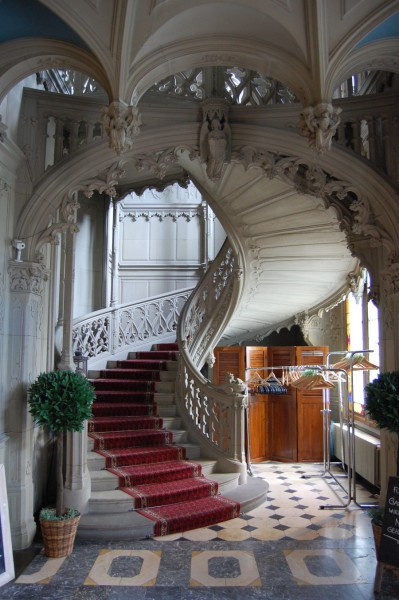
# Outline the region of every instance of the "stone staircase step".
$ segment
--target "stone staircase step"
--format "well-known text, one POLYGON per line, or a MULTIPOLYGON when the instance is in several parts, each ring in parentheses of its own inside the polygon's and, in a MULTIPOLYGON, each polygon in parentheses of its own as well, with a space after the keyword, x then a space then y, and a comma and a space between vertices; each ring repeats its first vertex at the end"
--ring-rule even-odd
MULTIPOLYGON (((123 513, 134 509, 134 498, 118 489, 108 489, 110 490, 92 491, 89 503, 89 509, 90 513, 99 513, 110 512, 123 513)), ((238 484, 239 475, 235 473, 214 473, 209 479, 217 482, 219 486, 219 492, 224 493, 235 488, 238 484)))
POLYGON ((174 405, 161 405, 159 406, 158 407, 158 413, 159 417, 164 418, 162 419, 176 417, 177 413, 177 407, 174 405))
MULTIPOLYGON (((108 540, 112 541, 137 540, 154 537, 154 522, 144 517, 134 510, 105 512, 95 512, 94 506, 97 499, 93 500, 93 509, 89 513, 82 515, 77 532, 77 538, 83 540, 96 540, 101 541, 108 540)), ((255 508, 267 498, 268 484, 263 479, 249 477, 247 483, 228 490, 227 497, 241 503, 241 512, 245 514, 255 508)), ((116 502, 115 507, 117 507, 119 495, 110 493, 111 502, 116 502)), ((100 509, 100 501, 96 508, 100 509)))
MULTIPOLYGON (((93 451, 94 440, 88 436, 88 449, 87 460, 91 478, 92 491, 88 506, 89 512, 81 517, 77 537, 81 539, 100 540, 114 540, 141 539, 154 536, 154 522, 137 513, 134 509, 134 498, 119 489, 119 478, 105 468, 106 458, 93 451)), ((163 418, 163 428, 173 431, 174 443, 186 449, 186 460, 197 462, 201 465, 204 476, 218 483, 220 492, 241 503, 241 510, 256 506, 266 497, 267 485, 263 480, 254 481, 251 477, 248 484, 239 485, 239 473, 217 473, 217 460, 202 458, 200 446, 189 442, 188 432, 182 428, 182 420, 178 415, 174 397, 175 383, 178 365, 178 361, 168 361, 168 371, 160 371, 161 381, 155 382, 154 400, 158 408, 158 416, 163 418)), ((99 377, 99 371, 90 372, 90 378, 99 377)), ((107 368, 117 367, 116 361, 110 361, 107 368)), ((135 358, 134 353, 130 353, 129 358, 135 358)))
POLYGON ((171 416, 173 417, 165 416, 167 417, 163 417, 163 427, 167 429, 176 430, 181 430, 182 424, 182 420, 181 418, 176 416, 171 416))
POLYGON ((155 392, 154 396, 154 400, 157 404, 158 406, 165 405, 175 405, 174 402, 174 393, 168 392, 155 392))

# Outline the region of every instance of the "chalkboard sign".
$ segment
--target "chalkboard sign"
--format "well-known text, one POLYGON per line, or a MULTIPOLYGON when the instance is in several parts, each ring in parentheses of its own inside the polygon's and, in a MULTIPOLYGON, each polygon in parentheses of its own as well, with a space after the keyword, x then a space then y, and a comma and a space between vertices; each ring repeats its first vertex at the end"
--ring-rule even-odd
POLYGON ((379 561, 385 563, 399 567, 399 477, 390 477, 389 480, 383 520, 380 552, 379 561))

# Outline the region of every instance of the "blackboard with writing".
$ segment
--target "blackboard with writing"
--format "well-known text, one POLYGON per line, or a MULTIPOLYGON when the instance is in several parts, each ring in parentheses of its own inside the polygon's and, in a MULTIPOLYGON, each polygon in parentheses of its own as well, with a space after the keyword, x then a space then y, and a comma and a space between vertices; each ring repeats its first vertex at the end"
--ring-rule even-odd
POLYGON ((387 495, 385 505, 384 516, 382 528, 382 534, 379 560, 384 563, 399 567, 399 477, 390 477, 389 479, 387 495))

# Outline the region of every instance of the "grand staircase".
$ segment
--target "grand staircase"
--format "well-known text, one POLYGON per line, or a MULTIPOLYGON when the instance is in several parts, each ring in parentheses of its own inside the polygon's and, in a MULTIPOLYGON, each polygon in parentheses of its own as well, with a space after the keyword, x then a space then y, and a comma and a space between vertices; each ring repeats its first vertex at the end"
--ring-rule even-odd
POLYGON ((89 374, 96 391, 96 399, 93 405, 93 416, 88 425, 88 466, 91 477, 91 494, 88 513, 82 516, 77 535, 84 539, 135 539, 169 534, 210 525, 239 516, 241 511, 252 509, 265 498, 267 490, 265 482, 252 478, 246 485, 238 486, 239 473, 218 473, 217 461, 202 458, 199 445, 191 443, 178 415, 174 397, 179 355, 176 344, 159 344, 148 352, 131 353, 127 360, 109 362, 106 369, 89 374))

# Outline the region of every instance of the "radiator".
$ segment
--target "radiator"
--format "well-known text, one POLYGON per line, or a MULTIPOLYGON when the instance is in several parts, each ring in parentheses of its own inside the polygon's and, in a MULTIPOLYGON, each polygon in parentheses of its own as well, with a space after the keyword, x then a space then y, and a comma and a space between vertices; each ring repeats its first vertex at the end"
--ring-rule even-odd
MULTIPOLYGON (((355 467, 356 473, 374 486, 380 486, 380 440, 360 430, 355 430, 355 467)), ((332 423, 332 445, 333 443, 332 453, 335 457, 346 464, 348 455, 347 446, 347 429, 345 425, 343 428, 344 453, 345 459, 342 455, 342 449, 340 431, 340 426, 336 423, 332 423)))

